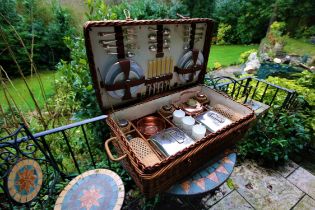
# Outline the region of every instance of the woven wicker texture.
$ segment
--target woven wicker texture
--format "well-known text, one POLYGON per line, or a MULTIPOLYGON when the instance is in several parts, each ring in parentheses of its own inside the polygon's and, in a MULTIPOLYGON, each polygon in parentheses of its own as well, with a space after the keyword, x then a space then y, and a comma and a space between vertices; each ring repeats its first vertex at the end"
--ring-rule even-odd
POLYGON ((141 138, 134 138, 130 140, 130 146, 133 150, 138 159, 146 166, 151 166, 157 163, 161 162, 158 157, 153 151, 147 142, 141 138))
POLYGON ((213 110, 232 120, 233 121, 237 121, 241 119, 242 117, 241 115, 232 110, 225 106, 221 104, 217 104, 213 106, 213 110))

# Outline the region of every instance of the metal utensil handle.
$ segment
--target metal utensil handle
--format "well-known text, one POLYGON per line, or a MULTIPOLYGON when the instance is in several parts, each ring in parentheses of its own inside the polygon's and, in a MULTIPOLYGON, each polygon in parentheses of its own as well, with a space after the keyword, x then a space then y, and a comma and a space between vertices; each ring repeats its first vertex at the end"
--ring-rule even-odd
POLYGON ((105 150, 110 160, 117 162, 127 157, 127 154, 122 155, 121 157, 115 158, 114 157, 111 152, 109 147, 109 143, 113 141, 115 138, 116 140, 116 137, 112 137, 105 141, 105 150))

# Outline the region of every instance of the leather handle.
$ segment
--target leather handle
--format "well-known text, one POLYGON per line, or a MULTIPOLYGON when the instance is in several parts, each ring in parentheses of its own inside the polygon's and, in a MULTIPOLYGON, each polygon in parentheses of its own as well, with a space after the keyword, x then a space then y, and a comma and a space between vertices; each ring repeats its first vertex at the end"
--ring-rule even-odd
POLYGON ((115 158, 114 157, 111 152, 109 147, 109 143, 110 143, 115 139, 117 138, 113 137, 108 139, 105 142, 105 150, 110 160, 117 162, 127 157, 127 154, 122 155, 121 157, 115 158))

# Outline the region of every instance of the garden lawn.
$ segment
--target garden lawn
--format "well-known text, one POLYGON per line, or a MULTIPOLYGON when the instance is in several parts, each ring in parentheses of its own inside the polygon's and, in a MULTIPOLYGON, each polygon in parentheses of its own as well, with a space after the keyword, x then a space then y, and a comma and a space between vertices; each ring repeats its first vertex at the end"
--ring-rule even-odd
MULTIPOLYGON (((9 92, 14 99, 18 107, 24 112, 31 111, 35 109, 34 103, 27 89, 25 84, 21 78, 12 80, 14 87, 8 82, 7 85, 9 92), (25 103, 24 99, 26 100, 27 104, 25 103)), ((55 79, 59 74, 54 71, 41 71, 40 75, 44 88, 47 97, 48 97, 54 94, 55 87, 54 83, 55 79)), ((44 104, 44 100, 41 94, 39 83, 36 76, 34 74, 31 78, 31 76, 25 77, 27 78, 27 82, 41 108, 44 104)), ((0 85, 0 99, 1 105, 4 109, 4 110, 8 109, 8 105, 6 101, 2 87, 0 85)))
POLYGON ((304 55, 315 56, 315 45, 313 44, 312 44, 306 40, 300 39, 286 38, 285 41, 284 51, 289 54, 296 54, 302 56, 304 55))
POLYGON ((251 49, 258 49, 259 45, 212 45, 211 50, 210 48, 210 53, 207 67, 209 68, 213 68, 215 62, 219 62, 222 66, 228 66, 236 64, 239 64, 239 60, 240 54, 251 49))

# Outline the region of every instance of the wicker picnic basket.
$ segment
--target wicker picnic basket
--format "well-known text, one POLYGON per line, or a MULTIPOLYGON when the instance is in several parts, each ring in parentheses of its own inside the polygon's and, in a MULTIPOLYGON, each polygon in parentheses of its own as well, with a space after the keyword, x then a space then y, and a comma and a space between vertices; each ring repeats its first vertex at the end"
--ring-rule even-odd
POLYGON ((203 84, 210 48, 211 33, 213 28, 213 21, 209 19, 199 18, 192 19, 162 20, 93 21, 87 23, 84 29, 87 52, 89 63, 97 98, 102 111, 108 115, 107 122, 114 136, 105 142, 106 151, 110 159, 114 161, 120 161, 145 196, 150 197, 158 193, 165 191, 178 181, 201 167, 214 156, 241 139, 255 117, 254 113, 251 109, 208 87, 203 84), (176 127, 169 115, 160 111, 163 106, 171 104, 176 108, 188 98, 194 98, 197 93, 202 93, 207 99, 203 111, 212 110, 217 112, 231 120, 230 124, 215 132, 207 132, 205 137, 173 155, 167 157, 162 154, 149 139, 140 132, 136 124, 139 119, 152 115, 156 116, 164 120, 168 128, 176 127), (131 126, 130 130, 124 130, 116 123, 121 119, 127 119, 131 126), (135 41, 138 47, 134 48, 134 52, 127 48, 131 41, 135 41), (110 144, 113 144, 117 154, 117 158, 112 155, 110 144), (115 52, 108 51, 115 47, 115 52), (122 72, 112 72, 118 69, 122 72), (189 58, 185 62, 182 58, 189 58), (129 134, 134 138, 128 138, 129 134), (137 37, 132 39, 128 36, 137 37))

